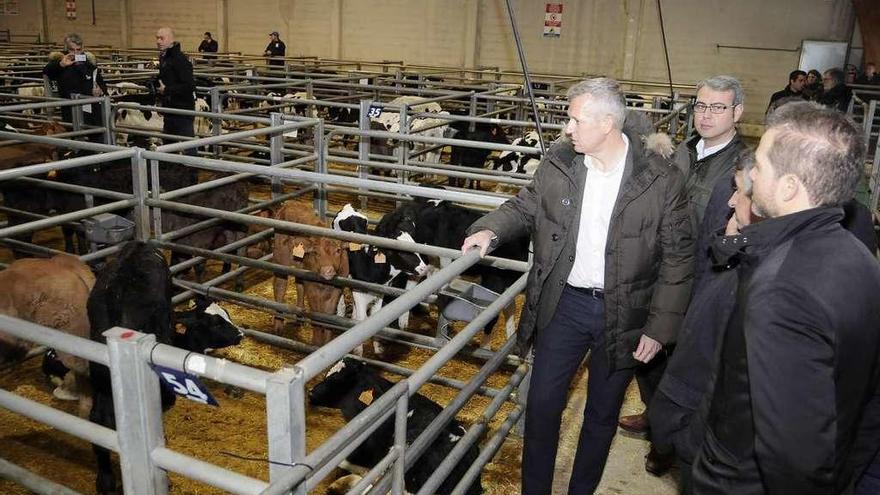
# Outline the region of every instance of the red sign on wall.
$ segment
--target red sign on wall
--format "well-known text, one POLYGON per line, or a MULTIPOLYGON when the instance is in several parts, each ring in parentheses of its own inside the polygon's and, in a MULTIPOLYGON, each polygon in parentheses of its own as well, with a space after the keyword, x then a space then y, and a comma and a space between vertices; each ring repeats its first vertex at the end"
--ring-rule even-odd
POLYGON ((559 3, 547 3, 545 10, 545 17, 543 33, 543 37, 553 37, 557 38, 561 36, 562 16, 563 4, 559 3))

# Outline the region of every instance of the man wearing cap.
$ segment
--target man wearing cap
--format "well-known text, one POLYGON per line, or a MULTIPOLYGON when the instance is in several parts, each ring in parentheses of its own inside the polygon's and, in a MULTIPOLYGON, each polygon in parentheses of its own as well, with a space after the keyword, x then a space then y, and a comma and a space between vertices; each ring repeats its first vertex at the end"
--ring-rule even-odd
MULTIPOLYGON (((274 31, 269 34, 270 38, 270 42, 267 46, 264 55, 268 57, 285 57, 286 47, 284 42, 280 40, 278 31, 274 31)), ((280 59, 271 59, 267 62, 269 66, 284 66, 284 61, 280 59)))

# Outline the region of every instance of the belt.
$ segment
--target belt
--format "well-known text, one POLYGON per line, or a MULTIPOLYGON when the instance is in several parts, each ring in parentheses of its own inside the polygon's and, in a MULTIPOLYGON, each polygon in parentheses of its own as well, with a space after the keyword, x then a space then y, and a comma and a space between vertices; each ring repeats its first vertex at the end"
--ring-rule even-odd
POLYGON ((592 288, 578 287, 567 284, 567 287, 577 292, 584 294, 589 295, 595 299, 604 299, 604 290, 599 288, 592 288))

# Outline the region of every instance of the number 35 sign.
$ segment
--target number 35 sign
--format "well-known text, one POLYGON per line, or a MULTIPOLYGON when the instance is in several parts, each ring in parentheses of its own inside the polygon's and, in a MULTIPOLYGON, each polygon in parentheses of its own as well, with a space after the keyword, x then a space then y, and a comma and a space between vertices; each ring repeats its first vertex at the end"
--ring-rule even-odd
POLYGON ((219 407, 219 405, 210 393, 205 385, 199 381, 197 377, 189 375, 184 372, 154 364, 153 368, 159 376, 163 384, 168 386, 174 393, 196 402, 219 407))

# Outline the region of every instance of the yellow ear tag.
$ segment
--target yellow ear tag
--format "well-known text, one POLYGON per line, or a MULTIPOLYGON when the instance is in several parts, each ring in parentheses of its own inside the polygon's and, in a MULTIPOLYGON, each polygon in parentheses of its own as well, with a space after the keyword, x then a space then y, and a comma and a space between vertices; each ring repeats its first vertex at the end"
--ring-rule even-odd
POLYGON ((52 170, 47 173, 47 178, 53 180, 57 178, 58 174, 57 170, 52 170))
POLYGON ((179 334, 185 334, 187 330, 187 328, 184 324, 180 323, 176 323, 175 328, 175 332, 179 334))
POLYGON ((303 258, 305 253, 304 247, 305 246, 301 243, 294 247, 292 251, 292 255, 296 258, 302 259, 303 258))
POLYGON ((362 392, 359 397, 359 401, 368 405, 372 404, 373 398, 373 390, 371 389, 367 389, 362 392))
POLYGON ((349 250, 352 251, 358 251, 362 249, 362 245, 358 243, 350 242, 349 245, 349 250))
POLYGON ((384 253, 380 252, 379 252, 375 255, 374 259, 375 263, 379 264, 383 264, 386 263, 386 257, 384 253))

